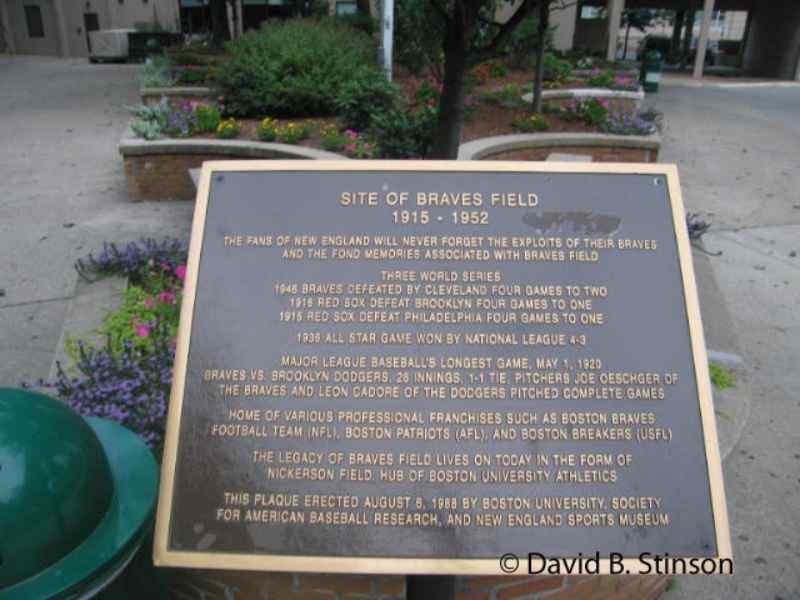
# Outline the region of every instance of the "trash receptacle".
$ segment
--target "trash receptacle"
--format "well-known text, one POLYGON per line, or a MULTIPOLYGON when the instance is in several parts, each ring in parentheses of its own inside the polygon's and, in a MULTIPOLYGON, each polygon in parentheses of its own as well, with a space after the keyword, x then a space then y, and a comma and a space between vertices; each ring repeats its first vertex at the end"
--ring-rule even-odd
POLYGON ((0 491, 0 559, 0 600, 41 600, 53 598, 81 598, 94 596, 122 572, 150 532, 157 491, 157 468, 153 455, 140 438, 117 423, 94 417, 83 418, 64 403, 44 395, 24 390, 0 388, 0 491))
POLYGON ((657 93, 659 88, 663 66, 663 58, 660 52, 652 50, 645 54, 642 61, 640 81, 642 82, 644 91, 648 93, 657 93))

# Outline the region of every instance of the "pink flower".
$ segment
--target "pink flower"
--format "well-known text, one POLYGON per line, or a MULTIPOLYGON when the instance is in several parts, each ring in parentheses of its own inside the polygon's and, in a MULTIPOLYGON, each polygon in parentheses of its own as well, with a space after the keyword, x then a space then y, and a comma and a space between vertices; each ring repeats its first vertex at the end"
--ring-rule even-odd
POLYGON ((143 303, 145 307, 152 309, 155 305, 155 303, 151 297, 148 297, 144 299, 143 303))
POLYGON ((166 291, 162 292, 158 295, 158 301, 167 304, 176 304, 176 298, 175 294, 171 292, 166 291))
POLYGON ((175 274, 179 279, 184 280, 186 275, 186 267, 185 265, 181 265, 175 268, 175 274))
POLYGON ((135 336, 145 338, 149 336, 150 332, 150 330, 147 326, 143 325, 140 325, 135 328, 135 336))

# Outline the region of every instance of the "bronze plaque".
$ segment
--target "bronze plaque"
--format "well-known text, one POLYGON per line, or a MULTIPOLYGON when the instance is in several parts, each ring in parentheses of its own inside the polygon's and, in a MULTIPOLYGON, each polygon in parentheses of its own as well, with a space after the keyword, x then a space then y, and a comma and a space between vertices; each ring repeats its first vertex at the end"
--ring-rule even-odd
POLYGON ((632 566, 640 553, 717 559, 731 556, 729 533, 704 342, 676 169, 673 165, 520 163, 510 162, 250 161, 205 163, 197 197, 164 458, 155 547, 158 565, 288 571, 487 574, 514 571, 500 557, 600 557, 600 572, 608 572, 612 552, 632 566))

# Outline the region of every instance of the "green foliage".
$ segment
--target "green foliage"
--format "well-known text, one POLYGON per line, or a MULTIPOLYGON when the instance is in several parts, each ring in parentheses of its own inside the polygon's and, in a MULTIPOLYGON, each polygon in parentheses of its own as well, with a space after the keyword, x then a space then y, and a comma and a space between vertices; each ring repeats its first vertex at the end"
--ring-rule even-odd
POLYGON ((733 372, 714 362, 709 362, 709 371, 712 384, 717 388, 721 390, 732 388, 736 386, 735 376, 733 372))
MULTIPOLYGON (((510 56, 513 64, 516 68, 528 68, 532 66, 535 53, 539 50, 540 43, 538 29, 538 17, 534 14, 525 19, 518 26, 511 35, 506 50, 510 56)), ((546 32, 545 37, 545 49, 552 49, 554 27, 549 27, 546 32)))
POLYGON ((394 45, 396 62, 413 74, 419 74, 424 71, 440 79, 442 78, 444 56, 441 43, 444 38, 445 26, 443 19, 429 0, 395 0, 395 41, 394 45))
POLYGON ((640 60, 648 51, 655 50, 661 53, 662 58, 666 58, 670 53, 672 44, 670 36, 649 35, 645 38, 644 42, 640 48, 639 57, 640 60))
POLYGON ((215 132, 221 121, 221 115, 219 110, 217 107, 208 105, 199 105, 195 108, 194 112, 197 119, 197 131, 205 133, 215 132))
POLYGON ((206 82, 209 77, 209 71, 205 69, 181 69, 177 71, 175 78, 175 83, 182 85, 200 85, 206 82))
POLYGON ((270 22, 258 32, 249 32, 226 46, 231 57, 221 66, 217 83, 225 98, 226 112, 235 116, 255 116, 267 113, 280 115, 309 116, 333 114, 336 108, 334 100, 342 87, 357 69, 374 63, 373 43, 370 37, 332 19, 294 19, 281 22, 270 22))
POLYGON ((277 128, 276 132, 278 141, 282 143, 291 144, 295 144, 309 137, 311 130, 311 126, 307 123, 302 123, 290 122, 277 128))
POLYGON ((320 141, 323 149, 333 152, 338 152, 342 150, 347 140, 346 136, 334 125, 327 125, 320 132, 320 141))
POLYGON ((238 122, 233 117, 220 122, 216 130, 216 136, 221 139, 233 139, 239 136, 241 132, 241 128, 238 122))
POLYGON ((542 107, 543 113, 548 114, 558 114, 562 112, 561 106, 558 102, 554 101, 544 101, 542 107))
POLYGON ((601 100, 594 98, 573 100, 565 104, 562 114, 566 118, 574 120, 581 120, 585 123, 590 126, 601 128, 607 124, 609 116, 609 104, 607 100, 601 100))
POLYGON ((533 132, 538 132, 547 130, 550 126, 544 116, 539 114, 535 114, 523 117, 521 116, 513 119, 512 126, 515 130, 528 133, 533 132))
POLYGON ((498 89, 485 93, 482 97, 484 101, 490 104, 494 104, 509 108, 518 107, 523 104, 522 96, 523 94, 523 87, 517 84, 508 84, 498 89))
POLYGON ((141 87, 171 87, 175 82, 172 73, 173 63, 165 56, 158 55, 152 57, 140 67, 138 78, 141 87))
POLYGON ((504 78, 508 76, 508 69, 505 64, 498 62, 492 62, 490 65, 490 76, 493 78, 504 78))
POLYGON ((373 69, 360 69, 353 77, 342 85, 335 99, 336 111, 344 127, 361 131, 367 129, 374 114, 390 110, 397 105, 399 95, 399 91, 397 87, 386 80, 383 74, 373 69))
POLYGON ((614 74, 612 70, 606 70, 592 75, 589 77, 588 82, 590 86, 597 87, 609 88, 613 87, 615 83, 614 74))
POLYGON ((162 129, 157 121, 136 120, 131 125, 131 129, 136 136, 150 141, 154 140, 160 137, 162 133, 162 129))
POLYGON ((371 16, 371 15, 358 12, 354 14, 338 15, 336 18, 339 22, 371 36, 378 30, 379 21, 371 16))
POLYGON ((274 142, 278 136, 278 124, 276 120, 267 116, 260 123, 257 130, 257 136, 261 141, 268 142, 274 142))
POLYGON ((381 157, 386 158, 425 158, 430 151, 438 115, 437 111, 427 110, 411 110, 395 109, 382 113, 374 114, 370 131, 378 146, 381 157))
POLYGON ((122 306, 107 316, 100 331, 107 339, 112 352, 121 355, 126 341, 131 343, 138 350, 153 352, 156 335, 151 335, 154 331, 158 331, 171 339, 176 336, 179 320, 180 297, 178 292, 163 282, 150 281, 149 291, 137 286, 131 286, 127 288, 122 306), (157 323, 161 328, 156 328, 157 323), (166 324, 166 330, 162 329, 166 324))
POLYGON ((559 58, 554 52, 547 52, 544 56, 544 74, 543 79, 546 81, 553 81, 562 82, 568 80, 572 75, 572 64, 567 60, 559 58))

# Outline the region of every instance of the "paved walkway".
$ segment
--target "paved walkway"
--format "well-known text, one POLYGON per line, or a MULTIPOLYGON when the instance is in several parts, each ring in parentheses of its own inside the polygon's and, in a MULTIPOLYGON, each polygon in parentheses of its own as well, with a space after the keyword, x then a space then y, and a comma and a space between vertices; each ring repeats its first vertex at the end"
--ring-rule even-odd
POLYGON ((0 223, 0 385, 18 385, 21 380, 47 375, 60 332, 67 304, 75 283, 74 260, 101 246, 103 240, 131 240, 146 234, 185 234, 191 217, 192 203, 132 204, 126 200, 122 162, 115 149, 129 116, 122 106, 137 103, 136 67, 132 65, 90 65, 86 60, 0 56, 0 223))
MULTIPOLYGON (((724 88, 709 86, 694 88, 673 86, 668 83, 657 97, 657 106, 665 112, 667 127, 661 160, 678 164, 688 210, 705 212, 715 225, 704 239, 708 248, 723 254, 710 260, 732 316, 745 359, 751 366, 752 403, 750 417, 742 437, 724 467, 736 567, 734 577, 682 577, 676 590, 667 595, 667 600, 787 600, 800 598, 800 396, 800 166, 800 86, 763 86, 724 88)), ((714 311, 714 306, 701 306, 704 311, 714 311)))

